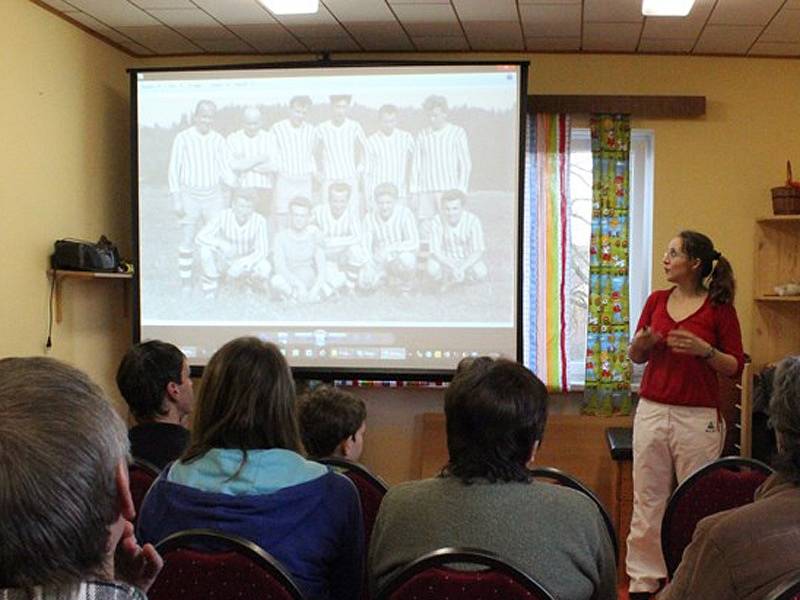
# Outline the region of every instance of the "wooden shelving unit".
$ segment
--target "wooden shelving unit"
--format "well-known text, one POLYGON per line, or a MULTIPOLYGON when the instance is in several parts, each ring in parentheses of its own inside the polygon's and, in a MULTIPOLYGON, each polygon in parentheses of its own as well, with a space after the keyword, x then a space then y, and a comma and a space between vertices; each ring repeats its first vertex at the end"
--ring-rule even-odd
POLYGON ((775 286, 793 282, 800 282, 800 215, 777 215, 756 220, 754 270, 754 302, 752 346, 750 350, 752 365, 746 365, 742 377, 740 401, 737 405, 740 411, 740 420, 735 425, 739 430, 739 449, 742 456, 751 456, 752 444, 752 411, 753 375, 760 372, 765 366, 782 358, 787 355, 800 353, 800 296, 780 296, 775 291, 775 286))
POLYGON ((800 215, 781 215, 756 220, 754 278, 755 308, 753 318, 753 339, 751 351, 754 372, 758 372, 766 365, 787 355, 800 353, 800 296, 777 296, 775 286, 791 282, 800 282, 800 215))
POLYGON ((107 281, 120 281, 122 284, 123 315, 127 317, 129 313, 130 293, 129 282, 132 278, 132 274, 128 273, 96 272, 90 271, 75 271, 50 269, 47 274, 53 280, 54 290, 55 320, 58 324, 63 320, 62 302, 63 282, 68 279, 78 280, 107 281))

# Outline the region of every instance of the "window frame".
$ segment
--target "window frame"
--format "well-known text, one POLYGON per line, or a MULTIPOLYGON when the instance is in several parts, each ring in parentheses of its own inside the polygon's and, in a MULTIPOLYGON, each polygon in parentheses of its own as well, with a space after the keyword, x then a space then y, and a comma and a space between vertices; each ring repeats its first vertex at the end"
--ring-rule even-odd
MULTIPOLYGON (((630 210, 629 228, 630 249, 629 280, 630 338, 635 332, 636 324, 652 287, 653 263, 653 229, 652 222, 654 195, 654 169, 655 135, 652 129, 631 128, 631 148, 629 181, 630 185, 630 210)), ((585 328, 583 332, 568 330, 568 334, 583 336, 583 355, 579 360, 575 357, 567 356, 567 380, 570 391, 583 391, 585 382, 585 345, 586 333, 585 328)), ((576 143, 584 146, 588 140, 590 148, 590 131, 588 127, 573 127, 570 134, 570 158, 576 143)), ((632 387, 636 392, 643 370, 643 365, 633 364, 632 387)), ((570 185, 568 189, 570 211, 575 199, 570 185)), ((574 251, 570 234, 568 254, 574 251)), ((572 177, 572 160, 570 160, 570 180, 572 177)), ((588 256, 586 263, 588 268, 588 256)))

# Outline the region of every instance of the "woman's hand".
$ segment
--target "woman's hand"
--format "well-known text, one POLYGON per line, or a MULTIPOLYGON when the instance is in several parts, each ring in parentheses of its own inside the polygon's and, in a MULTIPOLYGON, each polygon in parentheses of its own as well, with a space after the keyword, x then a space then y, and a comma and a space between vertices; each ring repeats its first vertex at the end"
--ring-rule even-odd
POLYGON ((698 356, 706 356, 711 348, 710 344, 690 331, 683 329, 677 328, 668 333, 666 341, 667 345, 673 352, 698 356))
POLYGON ((647 361, 649 357, 649 353, 652 347, 656 345, 662 338, 660 334, 648 326, 646 326, 637 331, 631 343, 629 350, 629 355, 632 361, 636 363, 642 363, 647 361))
POLYGON ((648 350, 654 346, 661 339, 661 335, 650 327, 648 325, 637 331, 634 337, 633 342, 641 347, 642 350, 648 350))

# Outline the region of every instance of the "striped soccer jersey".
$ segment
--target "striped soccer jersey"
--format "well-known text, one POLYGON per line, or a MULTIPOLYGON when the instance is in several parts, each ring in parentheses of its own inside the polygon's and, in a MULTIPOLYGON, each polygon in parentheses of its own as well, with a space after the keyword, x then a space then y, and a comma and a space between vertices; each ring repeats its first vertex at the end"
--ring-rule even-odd
POLYGON ((390 252, 416 252, 419 247, 419 236, 415 217, 410 209, 401 205, 395 205, 392 215, 386 220, 382 219, 375 211, 370 212, 366 217, 364 238, 366 251, 371 255, 375 249, 390 252))
POLYGON ((357 144, 360 144, 362 151, 366 148, 366 137, 363 129, 359 123, 351 119, 346 119, 339 127, 329 120, 319 125, 318 129, 323 149, 323 169, 325 177, 330 180, 348 180, 357 176, 357 144))
POLYGON ((207 189, 216 187, 223 181, 229 184, 234 184, 235 176, 230 168, 230 156, 224 139, 217 131, 210 131, 204 135, 193 126, 177 134, 173 143, 168 171, 169 193, 177 193, 184 189, 207 189))
MULTIPOLYGON (((267 156, 274 161, 277 156, 276 144, 272 132, 261 129, 252 137, 247 134, 245 130, 241 129, 229 135, 226 140, 232 159, 239 160, 253 159, 263 156, 267 156)), ((272 188, 272 178, 270 174, 258 172, 252 169, 239 171, 238 176, 238 186, 248 188, 272 188)))
POLYGON ((278 172, 292 176, 307 176, 316 171, 314 152, 319 140, 318 129, 307 122, 303 122, 297 127, 293 126, 290 119, 284 119, 274 124, 272 130, 278 154, 278 172))
POLYGON ((253 212, 247 221, 240 225, 236 219, 233 209, 227 209, 222 212, 197 234, 197 243, 205 245, 214 246, 218 240, 223 240, 233 245, 235 249, 235 259, 254 254, 253 258, 259 260, 267 258, 269 249, 267 220, 259 213, 253 212))
POLYGON ((456 189, 467 192, 471 170, 471 160, 465 129, 447 122, 441 129, 426 128, 419 135, 416 141, 414 153, 413 170, 414 191, 423 193, 456 189))
POLYGON ((359 242, 361 238, 361 224, 355 212, 346 208, 341 216, 337 218, 333 215, 328 203, 314 207, 314 219, 322 234, 326 249, 332 249, 341 248, 359 242))
POLYGON ((369 136, 367 140, 367 180, 371 189, 382 183, 393 183, 397 188, 401 197, 406 196, 409 165, 409 160, 413 154, 414 148, 414 141, 412 135, 406 131, 395 128, 388 136, 381 129, 369 136))
POLYGON ((476 215, 468 211, 464 210, 458 223, 454 226, 449 225, 441 215, 437 215, 432 222, 432 253, 455 259, 463 259, 475 253, 485 251, 485 246, 482 226, 480 221, 476 215))

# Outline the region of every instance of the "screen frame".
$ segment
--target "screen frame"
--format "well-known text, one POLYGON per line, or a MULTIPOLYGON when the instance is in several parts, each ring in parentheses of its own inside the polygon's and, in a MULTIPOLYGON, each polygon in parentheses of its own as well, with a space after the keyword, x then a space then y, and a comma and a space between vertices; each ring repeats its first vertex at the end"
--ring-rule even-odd
MULTIPOLYGON (((139 181, 138 96, 138 74, 152 72, 191 72, 241 70, 279 70, 309 68, 344 67, 438 66, 479 66, 510 65, 519 67, 519 120, 517 201, 517 257, 515 321, 516 329, 516 361, 521 363, 523 359, 523 302, 524 194, 526 182, 525 161, 528 107, 528 82, 530 61, 511 60, 495 61, 481 61, 349 60, 332 60, 325 54, 322 59, 310 61, 292 61, 265 63, 250 63, 180 67, 149 67, 128 69, 130 88, 130 154, 132 229, 132 249, 134 269, 131 288, 132 296, 132 313, 131 326, 133 343, 141 343, 141 285, 140 280, 139 181)), ((438 382, 451 380, 455 369, 392 369, 361 367, 296 367, 289 363, 294 377, 300 379, 313 379, 329 382, 336 380, 418 381, 438 382)), ((190 364, 191 377, 201 377, 206 366, 190 364)))

